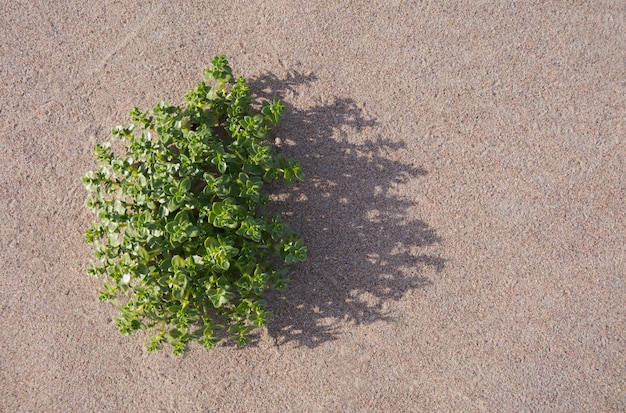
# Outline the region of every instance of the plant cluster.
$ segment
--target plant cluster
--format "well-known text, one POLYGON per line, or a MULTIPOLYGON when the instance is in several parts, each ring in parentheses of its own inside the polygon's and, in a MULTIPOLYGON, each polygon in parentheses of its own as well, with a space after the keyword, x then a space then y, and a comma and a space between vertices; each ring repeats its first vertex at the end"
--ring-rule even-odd
POLYGON ((286 285, 285 269, 277 266, 279 260, 287 264, 306 260, 306 248, 291 228, 277 216, 262 214, 261 207, 269 201, 262 184, 282 178, 289 184, 304 178, 299 163, 276 153, 268 138, 273 127, 278 123, 285 108, 280 100, 254 102, 247 80, 241 77, 235 79, 225 56, 216 56, 205 71, 205 80, 189 91, 182 106, 174 106, 161 101, 150 111, 142 112, 135 107, 130 113, 131 126, 114 128, 111 134, 125 143, 125 153, 117 155, 109 142, 97 144, 94 153, 100 168, 86 174, 82 179, 91 193, 87 205, 98 218, 85 233, 86 242, 95 245, 96 261, 89 264, 88 273, 104 280, 99 299, 115 302, 120 311, 116 324, 121 333, 130 335, 137 330, 149 330, 148 351, 155 351, 168 342, 176 355, 189 350, 188 343, 195 341, 210 348, 223 337, 231 337, 241 345, 247 342, 253 329, 264 327, 270 315, 262 294, 269 288, 282 289, 286 285))

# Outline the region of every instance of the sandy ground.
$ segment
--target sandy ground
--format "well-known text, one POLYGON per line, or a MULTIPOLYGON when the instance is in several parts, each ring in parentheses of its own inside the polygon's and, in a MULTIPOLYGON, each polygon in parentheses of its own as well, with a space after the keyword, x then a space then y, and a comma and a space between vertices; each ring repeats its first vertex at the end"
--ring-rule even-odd
POLYGON ((423 1, 239 1, 133 2, 125 0, 43 2, 0 1, 0 271, 0 410, 4 412, 432 412, 608 412, 626 411, 626 179, 626 6, 623 1, 473 2, 423 1), (257 95, 283 98, 290 110, 278 131, 286 154, 301 160, 308 179, 275 204, 309 246, 309 260, 292 268, 289 290, 268 296, 275 317, 253 346, 241 350, 226 344, 210 352, 198 347, 180 359, 167 352, 147 354, 141 336, 123 337, 114 329, 114 309, 96 300, 99 283, 84 273, 92 252, 83 242, 83 232, 92 219, 80 177, 95 166, 90 149, 109 137, 110 128, 126 122, 131 107, 150 108, 161 98, 178 104, 214 55, 226 53, 236 73, 248 76, 257 95))

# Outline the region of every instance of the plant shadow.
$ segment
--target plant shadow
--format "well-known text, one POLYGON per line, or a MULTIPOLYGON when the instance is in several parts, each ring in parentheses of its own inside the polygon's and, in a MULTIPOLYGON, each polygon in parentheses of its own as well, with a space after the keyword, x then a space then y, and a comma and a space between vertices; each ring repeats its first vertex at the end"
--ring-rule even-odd
POLYGON ((405 144, 378 136, 360 143, 352 143, 350 138, 366 131, 373 132, 378 124, 377 120, 367 117, 352 99, 334 97, 330 102, 303 109, 291 106, 286 98, 296 96, 299 88, 308 86, 317 80, 315 75, 292 72, 283 80, 270 73, 249 80, 254 95, 270 100, 278 96, 286 105, 287 110, 275 133, 282 141, 278 151, 301 162, 306 179, 289 190, 277 186, 270 189, 281 192, 271 198, 270 212, 282 214, 285 221, 295 229, 308 247, 308 261, 289 267, 289 283, 285 291, 271 291, 266 294, 269 309, 273 314, 266 329, 278 346, 292 342, 309 347, 335 340, 345 333, 345 324, 371 324, 379 321, 394 322, 389 310, 391 302, 400 300, 411 291, 428 286, 432 281, 424 275, 426 268, 439 272, 444 268, 445 260, 434 254, 424 253, 425 248, 442 242, 435 230, 423 221, 413 217, 416 203, 400 195, 394 188, 427 174, 425 169, 390 159, 389 155, 404 148, 405 144))

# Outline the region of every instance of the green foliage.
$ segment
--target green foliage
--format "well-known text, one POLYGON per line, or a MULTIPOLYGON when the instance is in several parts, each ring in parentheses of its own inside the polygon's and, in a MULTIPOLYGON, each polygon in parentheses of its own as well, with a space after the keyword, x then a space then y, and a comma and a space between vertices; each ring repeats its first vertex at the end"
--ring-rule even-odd
POLYGON ((289 184, 304 177, 298 162, 275 154, 273 146, 267 140, 272 127, 278 123, 285 107, 279 100, 261 103, 259 110, 254 109, 249 85, 244 78, 234 78, 225 56, 217 56, 205 72, 205 80, 185 94, 185 103, 181 108, 160 101, 150 113, 135 108, 130 112, 131 126, 113 128, 112 135, 125 143, 125 155, 115 155, 110 142, 98 144, 93 151, 100 168, 86 174, 83 180, 90 193, 88 204, 98 218, 86 232, 86 242, 95 245, 96 262, 90 263, 88 273, 104 280, 99 299, 114 302, 118 307, 117 327, 125 335, 144 329, 150 331, 149 352, 162 348, 162 343, 169 343, 176 355, 188 351, 188 342, 195 341, 209 348, 223 337, 232 337, 242 346, 248 341, 250 332, 265 325, 269 316, 262 293, 269 288, 283 289, 285 285, 285 270, 274 265, 280 260, 287 264, 306 260, 306 248, 290 227, 277 216, 269 217, 260 213, 260 208, 269 201, 262 191, 263 184, 281 178, 289 184))

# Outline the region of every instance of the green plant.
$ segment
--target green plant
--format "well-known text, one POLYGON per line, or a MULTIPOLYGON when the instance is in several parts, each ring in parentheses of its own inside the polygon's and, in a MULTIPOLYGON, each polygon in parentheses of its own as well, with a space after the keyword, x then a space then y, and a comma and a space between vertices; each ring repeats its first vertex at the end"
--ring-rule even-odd
POLYGON ((142 112, 135 107, 130 113, 131 126, 113 128, 112 135, 125 143, 124 153, 118 156, 109 141, 95 146, 94 154, 101 167, 84 175, 83 181, 91 193, 87 205, 98 217, 85 234, 86 242, 96 245, 96 262, 91 262, 87 272, 104 280, 99 299, 115 302, 120 311, 116 324, 121 333, 130 335, 137 330, 149 330, 148 350, 161 349, 163 343, 170 343, 175 354, 183 354, 192 340, 210 348, 223 337, 232 337, 241 345, 247 343, 251 330, 265 326, 269 316, 262 293, 269 288, 283 289, 286 281, 284 268, 276 268, 279 260, 287 264, 306 260, 306 248, 290 227, 277 216, 262 214, 261 207, 269 201, 262 189, 264 183, 283 178, 288 184, 304 178, 299 163, 276 154, 268 138, 272 128, 277 124, 285 108, 279 100, 254 102, 247 81, 241 77, 235 79, 225 57, 217 56, 205 71, 205 80, 185 94, 185 104, 181 107, 159 102, 151 112, 142 112))

